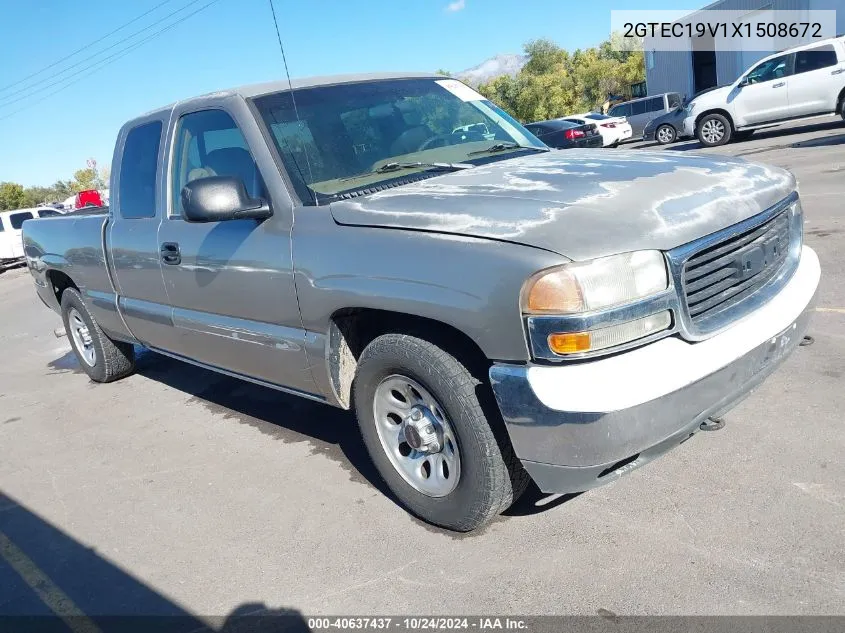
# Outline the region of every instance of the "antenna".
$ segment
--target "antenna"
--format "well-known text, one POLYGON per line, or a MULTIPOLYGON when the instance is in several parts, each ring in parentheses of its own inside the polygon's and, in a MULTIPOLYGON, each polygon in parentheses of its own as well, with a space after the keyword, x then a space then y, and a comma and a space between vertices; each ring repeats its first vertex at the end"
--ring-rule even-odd
MULTIPOLYGON (((283 60, 286 75, 288 82, 294 113, 300 128, 302 127, 302 122, 299 116, 295 100, 294 92, 283 45, 276 16, 273 0, 268 0, 270 6, 273 19, 278 42, 283 60)), ((309 177, 313 180, 313 175, 307 149, 303 144, 303 149, 309 173, 309 177)))

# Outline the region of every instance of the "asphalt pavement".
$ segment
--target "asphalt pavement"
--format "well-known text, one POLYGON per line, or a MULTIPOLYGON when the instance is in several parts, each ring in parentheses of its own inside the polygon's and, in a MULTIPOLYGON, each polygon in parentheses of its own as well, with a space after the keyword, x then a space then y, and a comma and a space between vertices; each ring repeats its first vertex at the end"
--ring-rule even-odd
MULTIPOLYGON (((148 353, 140 357, 137 374, 115 384, 95 385, 82 373, 65 339, 53 335, 61 319, 39 303, 25 268, 0 273, 0 614, 66 611, 78 619, 106 614, 157 613, 205 619, 265 609, 308 614, 814 614, 845 614, 845 236, 845 124, 827 122, 770 131, 707 153, 736 155, 789 168, 797 175, 806 215, 806 242, 818 252, 823 268, 818 307, 810 332, 815 344, 799 348, 779 371, 729 415, 723 431, 699 434, 666 456, 605 487, 547 503, 535 489, 510 512, 479 532, 460 536, 427 526, 409 516, 391 500, 370 465, 351 415, 148 353)), ((643 147, 644 151, 695 151, 697 142, 682 142, 666 148, 643 147)))

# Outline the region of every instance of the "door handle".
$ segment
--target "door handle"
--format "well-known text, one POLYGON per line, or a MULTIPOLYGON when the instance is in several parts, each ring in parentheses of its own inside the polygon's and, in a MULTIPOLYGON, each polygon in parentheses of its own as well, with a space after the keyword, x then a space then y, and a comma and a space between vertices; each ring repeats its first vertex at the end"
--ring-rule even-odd
POLYGON ((782 87, 785 85, 785 82, 778 82, 780 83, 773 84, 773 88, 777 88, 782 87))
POLYGON ((836 75, 840 74, 845 73, 845 68, 840 68, 842 69, 839 69, 831 71, 831 75, 836 75))
POLYGON ((172 242, 166 242, 161 244, 160 251, 161 259, 165 264, 172 265, 177 265, 181 263, 181 255, 178 243, 172 242))

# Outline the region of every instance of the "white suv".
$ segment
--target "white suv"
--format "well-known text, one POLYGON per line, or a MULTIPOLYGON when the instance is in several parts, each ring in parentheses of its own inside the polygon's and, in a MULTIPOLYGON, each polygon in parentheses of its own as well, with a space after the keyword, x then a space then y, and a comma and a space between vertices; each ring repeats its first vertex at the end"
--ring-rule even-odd
POLYGON ((814 116, 839 114, 845 119, 845 38, 841 36, 780 52, 764 58, 730 85, 711 90, 696 97, 687 104, 683 130, 690 136, 696 136, 702 145, 709 147, 727 143, 733 138, 742 140, 751 136, 756 129, 814 116))

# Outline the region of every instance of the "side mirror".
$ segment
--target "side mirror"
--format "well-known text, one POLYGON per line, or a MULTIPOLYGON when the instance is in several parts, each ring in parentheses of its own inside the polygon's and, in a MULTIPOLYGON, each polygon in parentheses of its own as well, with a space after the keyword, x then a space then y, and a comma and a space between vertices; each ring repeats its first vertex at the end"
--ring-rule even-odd
POLYGON ((240 219, 265 219, 273 214, 266 200, 250 198, 241 179, 227 176, 213 176, 195 180, 187 184, 181 191, 181 197, 184 219, 189 222, 213 222, 240 219))
POLYGON ((748 76, 744 76, 746 77, 743 77, 739 84, 740 87, 744 87, 750 85, 752 83, 748 76))

